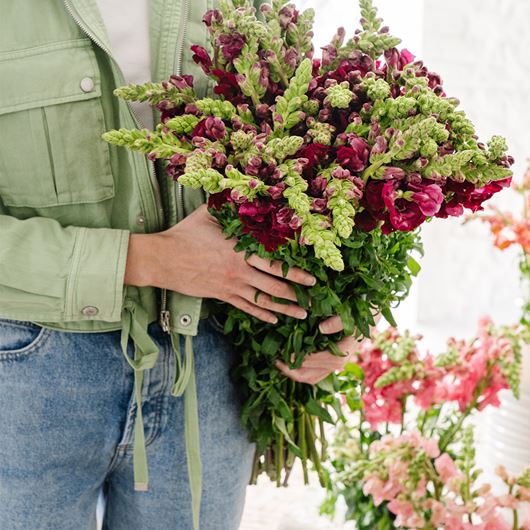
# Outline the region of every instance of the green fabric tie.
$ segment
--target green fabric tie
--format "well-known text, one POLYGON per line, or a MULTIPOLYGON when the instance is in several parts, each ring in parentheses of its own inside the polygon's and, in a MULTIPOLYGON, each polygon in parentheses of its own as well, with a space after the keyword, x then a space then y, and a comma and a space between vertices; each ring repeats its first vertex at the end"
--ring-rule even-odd
POLYGON ((185 438, 188 472, 192 502, 193 525, 195 530, 199 530, 200 511, 202 488, 202 467, 200 451, 200 439, 198 407, 195 375, 194 356, 192 346, 192 336, 185 336, 185 353, 184 360, 181 359, 180 346, 180 336, 176 333, 172 333, 171 336, 176 363, 175 377, 171 393, 177 397, 184 394, 184 404, 185 438))
POLYGON ((148 317, 146 311, 140 306, 131 301, 126 301, 123 308, 122 319, 121 348, 127 361, 134 371, 135 396, 137 409, 134 428, 133 462, 134 474, 134 487, 136 491, 148 491, 148 472, 142 409, 142 395, 143 371, 151 368, 155 365, 159 351, 157 345, 149 335, 147 330, 148 324, 148 317), (134 341, 134 360, 129 357, 127 349, 129 337, 134 341))
MULTIPOLYGON (((134 371, 135 398, 137 409, 134 428, 133 463, 134 473, 134 487, 136 491, 148 491, 148 470, 142 409, 142 387, 144 370, 152 368, 156 364, 159 349, 148 333, 148 317, 146 311, 139 305, 129 300, 123 305, 122 318, 121 347, 127 361, 134 371), (127 348, 129 337, 134 341, 134 360, 129 356, 127 348)), ((175 360, 175 374, 170 394, 176 397, 184 395, 184 430, 188 471, 192 503, 193 524, 194 530, 199 530, 201 496, 202 490, 202 466, 200 452, 200 435, 193 349, 191 336, 185 336, 185 350, 183 360, 180 351, 180 335, 172 331, 171 338, 175 360)))

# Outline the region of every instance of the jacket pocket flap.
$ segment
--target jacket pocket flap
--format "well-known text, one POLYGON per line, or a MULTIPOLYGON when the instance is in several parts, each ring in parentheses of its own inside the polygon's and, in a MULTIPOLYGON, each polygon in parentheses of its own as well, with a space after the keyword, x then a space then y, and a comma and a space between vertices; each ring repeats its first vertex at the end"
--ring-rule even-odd
POLYGON ((3 53, 0 54, 0 115, 26 109, 99 97, 101 93, 99 73, 90 39, 77 39, 3 53))

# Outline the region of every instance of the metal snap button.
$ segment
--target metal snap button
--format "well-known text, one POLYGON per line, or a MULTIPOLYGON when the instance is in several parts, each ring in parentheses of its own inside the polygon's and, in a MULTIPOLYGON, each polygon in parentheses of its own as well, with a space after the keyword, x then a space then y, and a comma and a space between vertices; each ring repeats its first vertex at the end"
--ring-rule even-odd
POLYGON ((86 77, 81 80, 80 85, 81 90, 86 93, 93 91, 95 86, 94 80, 90 77, 86 77))
POLYGON ((97 307, 93 306, 87 306, 82 309, 82 313, 84 316, 88 316, 90 317, 95 316, 99 313, 99 309, 97 307))
POLYGON ((145 217, 141 215, 139 215, 136 219, 136 221, 137 225, 142 226, 146 225, 145 224, 145 217))
POLYGON ((192 320, 191 316, 187 314, 183 314, 185 315, 181 315, 180 320, 180 324, 183 326, 187 326, 191 324, 192 320))

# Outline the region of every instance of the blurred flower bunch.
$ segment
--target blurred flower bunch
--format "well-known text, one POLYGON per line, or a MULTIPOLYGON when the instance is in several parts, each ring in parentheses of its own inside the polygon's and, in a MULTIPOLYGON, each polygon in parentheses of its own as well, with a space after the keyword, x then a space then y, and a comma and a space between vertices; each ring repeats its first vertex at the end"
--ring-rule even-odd
POLYGON ((203 190, 208 196, 209 209, 238 251, 284 262, 284 272, 295 266, 311 272, 319 281, 306 291, 294 285, 300 305, 309 311, 304 322, 280 315, 277 326, 264 323, 235 308, 224 306, 225 330, 241 354, 233 375, 243 398, 242 420, 258 447, 253 479, 263 470, 282 484, 281 474, 288 476, 295 459, 311 460, 320 471, 320 457, 314 441, 322 436, 321 422, 334 422, 330 411, 341 412, 335 394, 336 380, 315 387, 287 380, 275 367, 278 357, 297 369, 307 354, 325 350, 341 355, 336 343, 346 335, 368 336, 376 313, 382 313, 393 326, 391 308, 407 295, 413 277, 420 269, 410 253, 419 248, 417 228, 430 218, 462 215, 465 208, 476 212, 488 198, 510 184, 512 160, 503 137, 495 136, 486 144, 478 141, 473 124, 458 107, 458 99, 446 97, 439 77, 407 51, 396 48, 400 42, 383 24, 370 0, 360 0, 361 24, 349 40, 341 27, 318 60, 313 57, 313 10, 300 11, 283 0, 263 5, 259 14, 248 0, 219 0, 217 9, 206 12, 203 19, 210 37, 209 47, 192 46, 193 57, 213 86, 214 97, 198 97, 192 76, 172 76, 168 81, 119 88, 115 93, 125 100, 147 101, 162 113, 155 131, 122 129, 104 134, 106 141, 145 153, 151 159, 163 159, 168 174, 177 186, 203 190), (324 317, 341 316, 344 331, 333 336, 322 335, 318 326, 324 317))
POLYGON ((509 211, 504 211, 494 206, 489 206, 487 211, 476 216, 481 220, 489 224, 494 240, 494 244, 499 250, 504 250, 512 246, 518 246, 521 252, 520 269, 525 291, 525 303, 522 320, 530 327, 530 212, 530 164, 521 182, 513 182, 512 189, 522 196, 523 204, 521 215, 515 215, 509 211))
POLYGON ((445 352, 436 356, 420 353, 418 346, 419 337, 389 329, 364 342, 357 356, 357 362, 365 374, 361 384, 348 373, 348 366, 342 377, 341 389, 347 411, 334 443, 334 456, 328 470, 328 497, 321 509, 324 513, 333 514, 338 497, 343 497, 348 507, 347 518, 355 521, 359 530, 396 528, 431 530, 439 529, 470 530, 530 529, 530 519, 520 527, 517 511, 521 503, 530 501, 530 468, 517 478, 507 477, 503 469, 498 470, 508 487, 506 495, 494 496, 490 486, 479 482, 480 471, 476 468, 473 434, 469 419, 474 412, 482 410, 489 405, 499 406, 499 390, 509 389, 518 396, 522 344, 525 338, 518 326, 496 328, 488 318, 480 322, 477 337, 471 341, 449 340, 445 352), (514 524, 508 524, 502 516, 502 507, 514 511, 514 524))

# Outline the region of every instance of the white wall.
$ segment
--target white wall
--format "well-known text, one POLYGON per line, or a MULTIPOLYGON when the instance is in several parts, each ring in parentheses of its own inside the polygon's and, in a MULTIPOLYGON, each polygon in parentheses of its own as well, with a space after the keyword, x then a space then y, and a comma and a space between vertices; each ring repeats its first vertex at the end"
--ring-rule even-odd
MULTIPOLYGON (((506 136, 516 161, 516 173, 520 178, 525 167, 525 158, 530 155, 530 113, 528 103, 530 93, 530 33, 527 28, 530 17, 530 2, 523 0, 424 0, 424 28, 423 57, 430 68, 441 74, 448 94, 457 96, 462 101, 462 107, 476 124, 479 135, 484 139, 496 133, 506 136)), ((511 322, 517 320, 519 311, 517 302, 521 295, 518 281, 516 253, 502 253, 492 248, 486 227, 475 224, 462 226, 460 221, 434 222, 424 230, 426 254, 418 287, 418 317, 421 324, 444 330, 446 335, 461 331, 470 335, 480 314, 490 313, 498 322, 511 322)), ((518 198, 511 192, 503 192, 496 201, 504 207, 519 208, 518 198)))

